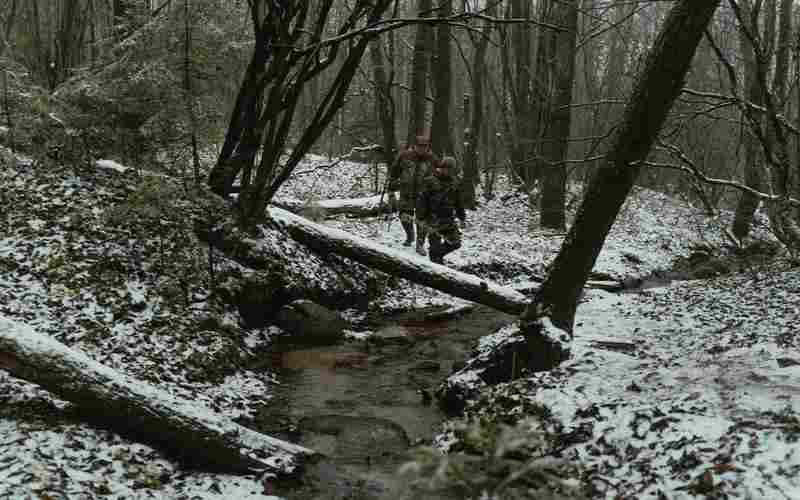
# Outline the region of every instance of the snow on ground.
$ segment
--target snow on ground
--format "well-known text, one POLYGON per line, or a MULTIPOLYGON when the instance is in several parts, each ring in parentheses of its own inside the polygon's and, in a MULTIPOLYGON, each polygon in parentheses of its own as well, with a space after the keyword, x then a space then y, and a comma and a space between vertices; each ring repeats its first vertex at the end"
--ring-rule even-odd
POLYGON ((568 429, 591 428, 591 437, 573 449, 574 457, 590 470, 589 476, 606 498, 692 498, 699 489, 706 488, 718 498, 800 498, 800 420, 800 343, 790 328, 800 317, 800 271, 743 275, 703 283, 684 282, 635 294, 614 295, 594 290, 579 309, 572 359, 555 373, 533 377, 539 386, 528 396, 549 407, 568 429), (636 350, 614 352, 595 343, 610 338, 631 343, 636 350))
MULTIPOLYGON (((524 397, 545 403, 567 428, 591 428, 590 434, 570 451, 585 464, 601 498, 685 498, 698 489, 690 487, 711 474, 711 491, 721 498, 800 498, 797 413, 800 394, 800 356, 794 328, 798 319, 800 280, 797 271, 766 270, 704 282, 682 282, 631 294, 615 295, 592 290, 578 311, 573 357, 560 370, 524 380, 524 397), (634 344, 633 350, 609 350, 609 338, 634 344)), ((64 169, 43 170, 26 161, 0 164, 0 186, 5 200, 0 225, 0 315, 25 324, 87 353, 101 363, 154 383, 180 397, 196 400, 229 418, 247 417, 269 398, 270 387, 277 382, 267 373, 228 372, 213 382, 194 380, 198 363, 229 364, 230 340, 219 332, 238 325, 234 315, 211 330, 197 326, 208 313, 227 314, 204 309, 202 284, 170 282, 162 276, 181 248, 196 248, 190 239, 180 248, 165 247, 166 236, 136 234, 136 228, 119 223, 122 217, 152 216, 147 212, 118 209, 139 178, 110 164, 98 165, 97 177, 64 169), (177 307, 175 298, 189 294, 191 309, 177 307)), ((258 478, 188 471, 152 448, 90 426, 73 417, 68 404, 0 370, 0 498, 130 498, 271 499, 269 485, 258 478)), ((725 218, 709 222, 699 211, 656 193, 640 189, 625 205, 594 270, 617 279, 668 269, 674 258, 687 255, 699 245, 720 245, 725 218)), ((545 266, 558 250, 563 235, 532 231, 538 221, 526 198, 501 182, 495 197, 469 213, 463 248, 445 258, 450 266, 506 285, 523 283, 545 273, 545 266)), ((278 196, 308 201, 376 195, 384 178, 373 167, 310 156, 278 196)), ((324 223, 405 252, 400 223, 380 217, 360 221, 341 217, 324 223)), ((404 281, 373 305, 389 310, 438 304, 462 306, 465 301, 404 281)), ((253 347, 269 342, 271 330, 247 332, 247 345, 253 347)), ((176 236, 175 220, 156 216, 151 223, 176 236)), ((205 256, 196 249, 197 268, 183 270, 186 276, 200 276, 205 256)), ((351 337, 362 337, 369 332, 349 332, 351 337)))
MULTIPOLYGON (((583 441, 564 453, 583 464, 599 498, 800 498, 800 341, 795 334, 800 315, 800 270, 778 263, 775 269, 754 267, 747 273, 710 280, 677 282, 624 295, 590 289, 578 310, 572 358, 555 372, 537 375, 493 390, 516 392, 549 408, 566 432, 588 432, 583 441)), ((721 230, 731 221, 726 213, 709 220, 698 210, 651 191, 639 190, 628 200, 593 270, 620 279, 668 269, 675 257, 688 256, 695 248, 719 248, 725 241, 721 230)), ((505 278, 509 284, 521 283, 531 276, 541 275, 563 239, 558 235, 544 233, 526 236, 538 221, 529 212, 526 197, 506 190, 468 215, 469 225, 464 234, 464 247, 445 258, 452 267, 481 269, 475 263, 516 261, 521 275, 505 278)), ((402 250, 403 232, 397 221, 339 219, 329 223, 402 250)), ((435 292, 410 284, 394 300, 425 306, 440 299, 435 292)), ((334 173, 322 170, 316 183, 320 199, 336 195, 329 190, 336 184, 323 180, 334 173)), ((769 240, 763 219, 758 220, 755 235, 769 240)))

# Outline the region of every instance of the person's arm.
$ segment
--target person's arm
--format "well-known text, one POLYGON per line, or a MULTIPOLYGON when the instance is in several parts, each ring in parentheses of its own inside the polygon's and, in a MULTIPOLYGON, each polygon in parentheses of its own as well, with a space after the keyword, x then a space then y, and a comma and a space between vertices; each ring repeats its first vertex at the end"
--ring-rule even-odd
POLYGON ((410 153, 407 149, 400 152, 388 170, 388 190, 392 192, 399 190, 399 180, 405 166, 404 164, 410 153))
POLYGON ((388 173, 387 184, 388 192, 392 193, 397 190, 400 171, 400 166, 401 160, 399 156, 398 156, 390 167, 388 173))

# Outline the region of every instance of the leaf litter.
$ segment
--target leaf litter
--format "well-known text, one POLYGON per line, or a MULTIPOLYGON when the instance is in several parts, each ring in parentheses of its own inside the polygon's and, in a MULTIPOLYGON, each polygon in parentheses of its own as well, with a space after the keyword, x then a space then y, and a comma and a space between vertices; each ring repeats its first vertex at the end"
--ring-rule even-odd
MULTIPOLYGON (((800 498, 800 422, 800 346, 795 332, 800 308, 800 270, 780 257, 737 274, 688 281, 666 280, 657 287, 619 294, 588 289, 578 309, 572 357, 556 370, 481 389, 481 399, 506 401, 502 409, 473 406, 468 412, 503 411, 521 420, 527 408, 544 406, 570 443, 559 453, 580 464, 596 498, 800 498)), ((242 358, 268 344, 276 329, 244 331, 234 311, 218 310, 202 300, 207 294, 203 279, 204 247, 186 233, 185 219, 154 219, 162 234, 119 221, 119 209, 141 181, 132 171, 99 165, 95 171, 40 167, 22 159, 14 165, 0 165, 0 180, 6 201, 0 222, 0 315, 33 327, 115 369, 156 384, 178 396, 194 400, 227 417, 246 421, 261 405, 269 404, 270 390, 278 381, 270 373, 243 370, 242 358), (197 270, 197 280, 179 284, 164 259, 180 255, 197 270), (197 327, 210 314, 220 317, 229 334, 197 327), (231 367, 226 373, 208 375, 199 366, 211 359, 231 367), (176 234, 187 237, 179 245, 169 246, 176 234), (189 308, 178 298, 183 294, 192 298, 189 308)), ((160 451, 72 418, 69 404, 0 370, 0 498, 126 498, 275 499, 263 479, 187 470, 160 451)), ((596 276, 619 281, 661 273, 699 249, 714 252, 726 244, 723 232, 731 214, 709 219, 702 211, 662 194, 639 188, 626 203, 594 268, 596 276)), ((563 240, 563 235, 530 231, 538 222, 525 197, 502 183, 493 200, 482 200, 479 210, 469 212, 463 248, 446 257, 449 265, 511 287, 540 278, 563 240)), ((313 200, 367 196, 375 194, 372 166, 346 162, 329 169, 314 169, 328 160, 309 155, 304 172, 282 188, 279 196, 313 200)), ((370 306, 376 310, 391 311, 435 305, 462 306, 468 302, 401 280, 370 306)), ((359 220, 342 217, 324 222, 402 251, 400 223, 380 217, 359 220)), ((756 224, 756 240, 771 241, 762 217, 756 224)), ((453 443, 446 424, 437 439, 444 451, 453 443)), ((354 336, 369 336, 369 331, 353 331, 354 336)), ((346 317, 357 317, 362 313, 348 310, 346 317)))

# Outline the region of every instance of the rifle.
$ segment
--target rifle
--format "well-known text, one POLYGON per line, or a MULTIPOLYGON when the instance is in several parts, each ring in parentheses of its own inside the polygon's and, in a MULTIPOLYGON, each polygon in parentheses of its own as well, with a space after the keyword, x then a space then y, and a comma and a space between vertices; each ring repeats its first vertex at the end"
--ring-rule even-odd
MULTIPOLYGON (((379 210, 383 209, 384 198, 386 195, 388 188, 390 179, 388 169, 386 179, 383 185, 381 190, 381 194, 379 202, 379 210)), ((393 210, 394 207, 390 206, 389 210, 388 210, 384 216, 384 220, 388 223, 386 229, 388 231, 390 228, 393 210)))

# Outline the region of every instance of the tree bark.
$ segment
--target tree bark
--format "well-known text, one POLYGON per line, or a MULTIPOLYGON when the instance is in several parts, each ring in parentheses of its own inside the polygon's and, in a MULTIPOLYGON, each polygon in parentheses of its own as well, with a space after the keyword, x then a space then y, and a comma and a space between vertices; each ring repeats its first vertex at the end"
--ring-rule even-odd
POLYGON ((391 165, 397 155, 398 149, 395 134, 395 109, 391 91, 391 82, 385 68, 392 63, 385 56, 381 39, 375 39, 370 46, 370 53, 372 65, 374 82, 376 117, 380 124, 382 135, 382 155, 387 166, 391 165))
POLYGON ((510 288, 497 285, 469 274, 460 272, 398 250, 388 249, 363 238, 357 237, 343 231, 319 225, 279 208, 270 208, 270 217, 283 225, 293 239, 304 244, 316 252, 322 254, 333 253, 354 260, 372 268, 380 270, 470 301, 477 302, 509 314, 520 314, 525 308, 527 301, 524 295, 510 288))
POLYGON ((267 205, 283 183, 290 177, 295 167, 318 139, 345 103, 347 92, 369 43, 376 35, 369 30, 358 29, 377 22, 392 0, 358 0, 351 8, 333 11, 334 1, 322 2, 318 5, 307 2, 271 2, 260 0, 249 2, 253 24, 255 43, 253 55, 238 96, 225 140, 216 164, 209 176, 209 185, 214 192, 224 196, 228 195, 235 179, 241 171, 243 180, 238 202, 240 226, 252 229, 262 218, 267 205), (281 158, 291 139, 298 106, 304 85, 332 67, 334 76, 326 86, 322 97, 314 107, 313 116, 301 126, 285 162, 281 158), (340 37, 357 30, 358 36, 348 40, 334 38, 324 39, 334 19, 340 23, 334 29, 340 37))
MULTIPOLYGON (((462 201, 467 209, 475 209, 477 205, 475 188, 480 181, 479 152, 479 142, 485 132, 484 121, 484 83, 486 68, 486 56, 493 27, 492 23, 486 22, 482 28, 477 43, 473 40, 475 47, 473 57, 473 69, 471 73, 472 95, 470 102, 471 109, 468 130, 465 134, 465 143, 463 177, 461 189, 462 201)), ((487 15, 493 18, 496 14, 496 4, 490 4, 487 9, 487 15)), ((495 175, 493 170, 490 175, 495 175)))
POLYGON ((269 472, 288 476, 295 472, 304 459, 317 455, 312 450, 262 434, 237 424, 196 403, 180 399, 163 390, 116 371, 65 345, 22 324, 0 317, 0 367, 17 377, 34 383, 89 412, 112 429, 128 434, 133 433, 166 448, 192 464, 238 473, 269 472))
POLYGON ((567 31, 548 33, 548 40, 554 48, 548 52, 553 54, 556 59, 553 63, 554 77, 554 87, 550 100, 549 124, 545 135, 546 141, 543 148, 544 157, 547 164, 542 171, 542 195, 540 203, 541 212, 540 225, 544 228, 563 230, 566 224, 565 215, 566 169, 564 162, 567 158, 571 123, 571 108, 575 69, 577 26, 578 16, 578 0, 571 0, 556 3, 552 6, 551 18, 567 31))
MULTIPOLYGON (((6 67, 0 67, 0 71, 2 71, 2 84, 4 117, 7 129, 7 137, 6 144, 9 148, 14 149, 15 145, 11 111, 11 103, 8 85, 8 71, 6 67)), ((3 27, 4 33, 3 39, 0 42, 0 60, 4 56, 8 46, 9 40, 15 24, 17 9, 17 1, 13 0, 10 7, 3 27)))
MULTIPOLYGON (((427 81, 430 62, 429 48, 431 47, 432 33, 431 27, 419 23, 417 27, 412 60, 411 76, 412 84, 411 89, 409 119, 406 140, 407 145, 414 144, 416 135, 422 133, 426 128, 427 90, 427 81)), ((429 17, 432 6, 432 0, 418 0, 419 17, 429 17)))
MULTIPOLYGON (((533 140, 539 127, 539 121, 536 115, 535 96, 533 90, 534 75, 539 68, 534 66, 531 37, 532 30, 530 26, 521 24, 511 27, 512 39, 511 51, 514 62, 513 75, 509 75, 510 90, 512 106, 511 113, 513 119, 512 132, 512 149, 511 153, 513 169, 528 190, 532 188, 537 178, 534 156, 535 150, 533 140)), ((531 2, 524 0, 513 0, 510 5, 510 17, 531 19, 531 2)))
MULTIPOLYGON (((452 132, 453 125, 451 121, 452 87, 452 60, 451 53, 450 26, 446 23, 440 23, 436 29, 436 45, 437 49, 434 55, 431 70, 435 100, 433 106, 431 129, 431 137, 434 150, 438 152, 440 157, 447 156, 455 156, 455 150, 452 132)), ((452 0, 439 0, 439 7, 438 16, 443 19, 452 15, 452 0)))
MULTIPOLYGON (((767 206, 771 227, 776 237, 786 246, 793 249, 800 249, 800 227, 795 217, 795 211, 787 201, 797 183, 797 170, 792 164, 789 151, 789 140, 779 117, 781 113, 779 107, 781 98, 777 93, 785 83, 787 67, 786 62, 786 54, 779 54, 774 83, 776 87, 770 91, 768 79, 775 37, 776 7, 775 0, 769 0, 766 4, 767 13, 763 37, 758 35, 758 15, 749 11, 750 6, 748 2, 736 3, 731 4, 739 22, 740 31, 752 48, 756 84, 761 91, 760 96, 767 111, 765 116, 755 115, 750 107, 746 109, 752 131, 757 136, 767 160, 760 170, 767 180, 763 181, 781 199, 767 206), (764 42, 760 43, 762 37, 764 42)), ((789 26, 782 22, 781 43, 789 43, 783 37, 788 37, 789 26)), ((750 174, 756 177, 757 171, 750 174)))
MULTIPOLYGON (((764 96, 765 92, 758 77, 758 62, 753 42, 744 32, 745 28, 740 26, 738 31, 740 49, 744 63, 744 82, 746 99, 755 106, 763 107, 765 102, 764 96)), ((761 192, 768 188, 770 183, 764 181, 761 177, 764 170, 762 166, 763 160, 755 130, 750 129, 746 131, 744 139, 744 163, 743 167, 745 185, 757 191, 761 192)), ((742 192, 736 207, 734 219, 731 229, 733 234, 738 240, 743 241, 750 233, 754 215, 760 203, 759 199, 751 193, 742 192)), ((747 17, 751 17, 750 2, 746 0, 741 3, 747 17)), ((765 123, 761 115, 757 117, 751 116, 751 121, 757 122, 759 128, 765 123)), ((758 19, 756 18, 751 26, 745 29, 758 30, 758 19)))
POLYGON ((553 335, 552 326, 572 336, 575 312, 581 291, 621 207, 633 186, 642 167, 638 164, 646 159, 673 103, 680 92, 698 44, 718 5, 719 0, 680 0, 675 3, 649 53, 623 116, 623 120, 614 137, 610 151, 589 184, 572 226, 543 284, 522 316, 522 329, 530 349, 538 353, 529 368, 536 370, 550 370, 569 355, 569 346, 553 335))

